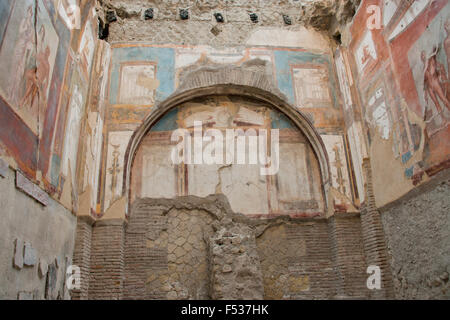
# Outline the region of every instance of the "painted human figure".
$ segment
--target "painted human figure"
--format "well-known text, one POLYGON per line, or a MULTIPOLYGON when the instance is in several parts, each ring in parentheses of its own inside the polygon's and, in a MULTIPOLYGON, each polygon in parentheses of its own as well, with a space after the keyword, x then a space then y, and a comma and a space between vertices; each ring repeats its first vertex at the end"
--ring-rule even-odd
POLYGON ((446 108, 450 108, 450 103, 446 96, 445 92, 445 88, 443 88, 443 83, 446 83, 447 77, 445 69, 437 60, 437 48, 428 59, 425 52, 426 51, 422 51, 421 58, 424 65, 424 82, 425 100, 428 106, 428 95, 435 105, 439 114, 443 111, 439 100, 440 99, 446 108))
POLYGON ((17 43, 14 49, 12 65, 14 66, 14 71, 12 80, 9 89, 9 100, 19 108, 23 105, 18 105, 20 98, 23 93, 22 84, 23 79, 26 78, 26 70, 31 66, 26 66, 33 60, 35 53, 35 42, 33 20, 34 13, 32 5, 27 10, 25 16, 20 24, 17 43))
POLYGON ((40 45, 36 57, 37 65, 35 68, 27 70, 25 74, 26 84, 26 91, 20 103, 23 105, 31 98, 30 105, 32 107, 37 94, 42 101, 43 105, 46 103, 47 91, 49 83, 50 63, 49 64, 50 53, 50 49, 48 45, 44 47, 45 39, 45 30, 43 26, 42 26, 39 32, 39 43, 40 45))

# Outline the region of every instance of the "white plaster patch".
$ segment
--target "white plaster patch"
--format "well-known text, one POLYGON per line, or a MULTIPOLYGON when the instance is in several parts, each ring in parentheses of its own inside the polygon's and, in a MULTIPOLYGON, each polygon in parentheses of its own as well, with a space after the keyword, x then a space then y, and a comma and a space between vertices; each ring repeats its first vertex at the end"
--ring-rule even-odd
POLYGON ((327 51, 329 50, 329 42, 324 36, 317 32, 303 27, 301 27, 297 30, 287 30, 280 28, 258 28, 256 31, 252 32, 246 42, 246 45, 255 46, 268 46, 291 47, 309 49, 327 51))

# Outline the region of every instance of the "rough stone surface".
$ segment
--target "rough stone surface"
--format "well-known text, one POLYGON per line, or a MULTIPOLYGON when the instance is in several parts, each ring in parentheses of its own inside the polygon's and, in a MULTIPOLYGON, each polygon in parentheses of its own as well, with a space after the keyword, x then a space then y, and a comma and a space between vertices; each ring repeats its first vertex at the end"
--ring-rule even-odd
POLYGON ((353 296, 362 297, 366 296, 363 288, 365 283, 364 272, 364 256, 361 252, 362 242, 360 234, 360 221, 358 216, 351 219, 347 218, 338 219, 342 222, 355 226, 344 231, 349 234, 346 240, 331 236, 338 234, 343 237, 342 233, 332 221, 324 219, 295 220, 288 223, 278 224, 269 228, 257 239, 258 249, 264 277, 264 299, 334 299, 339 292, 341 297, 349 297, 353 296), (351 250, 355 250, 352 254, 340 248, 345 244, 351 250), (336 253, 336 247, 341 250, 336 253), (347 282, 342 286, 341 281, 347 282), (345 267, 352 266, 352 269, 345 267))
POLYGON ((365 265, 359 215, 342 215, 334 219, 294 219, 287 216, 264 220, 250 218, 233 212, 225 196, 216 195, 203 198, 191 196, 172 199, 139 199, 134 202, 126 227, 119 223, 106 220, 93 226, 92 233, 89 291, 90 299, 254 299, 289 299, 366 298, 368 294, 365 288, 365 265))
POLYGON ((344 299, 351 298, 368 298, 370 293, 366 286, 366 282, 368 275, 366 271, 367 266, 365 256, 361 224, 361 220, 359 214, 354 215, 348 214, 336 214, 329 220, 329 232, 331 243, 333 267, 336 273, 336 298, 340 298, 344 299))
POLYGON ((89 299, 104 300, 118 300, 123 298, 123 286, 124 278, 123 274, 124 266, 124 222, 120 220, 111 220, 109 221, 101 221, 97 222, 92 231, 91 257, 90 264, 89 293, 89 299))
POLYGON ((389 267, 388 256, 385 237, 382 224, 380 213, 376 207, 374 193, 373 191, 372 174, 370 159, 364 159, 363 164, 363 168, 364 174, 367 179, 366 196, 365 194, 366 201, 364 205, 361 209, 361 222, 364 251, 367 265, 379 267, 381 272, 381 290, 372 290, 369 298, 380 299, 393 298, 393 293, 392 274, 389 267))
POLYGON ((209 240, 210 258, 210 264, 212 288, 212 298, 222 300, 262 300, 264 295, 263 278, 261 266, 256 244, 255 233, 254 229, 242 223, 231 223, 229 224, 224 224, 220 230, 209 240))
POLYGON ((91 256, 91 250, 92 228, 93 219, 85 219, 79 218, 77 225, 75 245, 73 260, 74 264, 80 268, 81 276, 81 288, 73 290, 72 295, 74 300, 84 300, 88 299, 89 281, 90 264, 91 256))
POLYGON ((383 212, 382 219, 390 257, 390 263, 393 275, 395 293, 395 297, 399 299, 446 299, 450 298, 449 274, 450 270, 450 178, 435 186, 429 188, 422 193, 399 203, 383 212))
POLYGON ((360 0, 341 0, 291 1, 287 0, 267 1, 258 0, 248 1, 244 0, 230 1, 223 0, 209 1, 198 1, 194 0, 180 1, 151 1, 139 2, 128 0, 101 0, 98 9, 101 16, 105 16, 111 10, 117 13, 118 21, 111 24, 109 41, 113 42, 122 41, 150 41, 161 44, 165 43, 184 44, 208 44, 218 46, 243 44, 250 33, 260 27, 279 27, 295 29, 296 26, 307 26, 323 31, 328 31, 332 22, 345 23, 352 18, 360 0), (221 12, 224 18, 223 31, 219 36, 213 37, 209 31, 217 23, 214 13, 221 12), (154 19, 146 20, 145 12, 150 6, 154 8, 154 19), (180 14, 180 10, 189 8, 189 19, 183 19, 180 14), (292 26, 286 25, 283 15, 290 15, 292 26), (257 20, 250 19, 250 14, 257 16, 257 20))

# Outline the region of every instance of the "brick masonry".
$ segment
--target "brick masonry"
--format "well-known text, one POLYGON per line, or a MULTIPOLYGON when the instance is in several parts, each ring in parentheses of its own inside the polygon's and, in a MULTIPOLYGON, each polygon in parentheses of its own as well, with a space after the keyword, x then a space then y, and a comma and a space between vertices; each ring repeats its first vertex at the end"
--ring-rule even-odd
POLYGON ((123 220, 104 220, 95 223, 92 232, 91 259, 90 263, 89 294, 89 299, 98 300, 108 299, 109 300, 119 300, 123 298, 123 282, 124 260, 124 228, 125 224, 123 220))
POLYGON ((366 201, 364 205, 361 209, 361 222, 363 239, 366 262, 368 266, 376 266, 380 268, 381 272, 381 290, 372 290, 369 298, 380 299, 392 298, 394 294, 393 289, 391 268, 390 270, 383 227, 380 213, 376 207, 372 181, 372 172, 370 164, 370 160, 366 158, 363 162, 363 171, 367 181, 366 192, 366 201))
POLYGON ((266 220, 252 219, 232 212, 224 196, 212 196, 205 198, 187 197, 170 200, 143 199, 136 202, 126 224, 121 220, 99 221, 94 224, 90 219, 78 219, 74 264, 80 265, 82 273, 82 289, 72 293, 74 299, 328 299, 444 298, 448 296, 449 277, 448 242, 448 205, 449 173, 433 180, 388 206, 380 209, 375 207, 371 183, 370 161, 365 160, 364 168, 367 179, 367 200, 360 214, 337 213, 328 218, 295 218, 281 217, 266 220), (366 271, 369 265, 380 266, 382 278, 382 290, 368 290, 366 286, 368 275, 366 271))
MULTIPOLYGON (((79 243, 76 248, 75 259, 81 264, 82 272, 90 265, 89 283, 75 297, 81 299, 86 298, 86 291, 89 299, 323 299, 384 298, 387 291, 376 297, 366 288, 366 256, 364 250, 366 246, 371 250, 367 256, 379 263, 380 250, 370 248, 378 242, 370 242, 372 238, 363 236, 360 214, 338 214, 328 219, 322 218, 314 219, 281 217, 267 220, 253 219, 232 212, 224 196, 211 196, 205 199, 189 196, 171 200, 138 199, 133 206, 127 224, 120 220, 100 221, 95 223, 91 230, 88 221, 79 220, 78 235, 79 243), (91 246, 91 257, 89 262, 85 253, 80 254, 84 249, 88 250, 91 246), (89 233, 92 239, 89 244, 89 233)), ((383 277, 383 289, 390 284, 383 277)), ((385 271, 386 265, 380 265, 385 271)))
POLYGON ((72 291, 72 298, 75 300, 88 300, 89 281, 91 266, 90 262, 91 256, 92 225, 95 221, 89 217, 84 217, 82 218, 78 217, 76 233, 75 247, 74 251, 73 260, 74 264, 80 268, 81 274, 81 288, 72 291))
POLYGON ((354 298, 366 298, 370 295, 366 285, 367 276, 363 241, 361 227, 361 220, 359 214, 335 214, 329 221, 329 231, 331 242, 332 257, 334 269, 336 273, 336 297, 341 299, 354 298))

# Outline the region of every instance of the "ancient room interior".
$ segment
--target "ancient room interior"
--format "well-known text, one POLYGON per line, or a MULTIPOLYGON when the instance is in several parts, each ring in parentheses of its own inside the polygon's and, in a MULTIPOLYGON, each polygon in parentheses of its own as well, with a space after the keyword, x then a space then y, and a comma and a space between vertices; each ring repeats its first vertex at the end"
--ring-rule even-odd
POLYGON ((0 300, 331 300, 450 299, 450 2, 444 0, 0 0, 0 202, 0 300))

